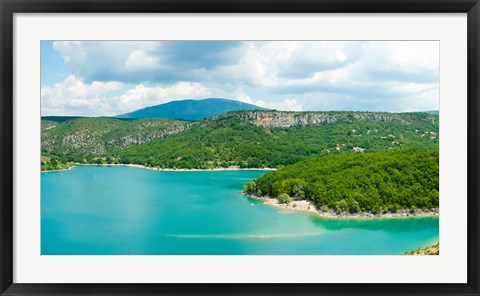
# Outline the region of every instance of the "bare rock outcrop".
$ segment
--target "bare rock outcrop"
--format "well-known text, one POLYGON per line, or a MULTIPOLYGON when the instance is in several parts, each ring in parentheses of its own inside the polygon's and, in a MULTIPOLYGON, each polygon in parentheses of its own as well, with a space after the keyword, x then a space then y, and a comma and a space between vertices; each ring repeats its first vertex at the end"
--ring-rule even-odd
POLYGON ((355 113, 339 112, 338 113, 332 112, 298 112, 276 111, 252 111, 250 112, 245 112, 239 113, 239 116, 255 124, 255 125, 267 128, 286 128, 294 126, 307 125, 329 124, 337 122, 339 120, 349 121, 362 120, 383 121, 385 122, 395 120, 394 116, 389 114, 366 112, 355 113))

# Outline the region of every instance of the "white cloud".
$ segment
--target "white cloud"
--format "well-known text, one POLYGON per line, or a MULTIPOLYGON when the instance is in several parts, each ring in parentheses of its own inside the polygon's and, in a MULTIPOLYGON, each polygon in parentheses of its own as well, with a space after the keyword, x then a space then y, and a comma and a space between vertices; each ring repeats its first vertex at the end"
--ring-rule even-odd
POLYGON ((154 56, 150 54, 144 50, 141 49, 137 49, 130 53, 124 65, 128 68, 133 68, 137 67, 139 68, 141 67, 154 68, 158 66, 159 58, 154 56))
MULTIPOLYGON (((54 42, 54 48, 61 53, 64 60, 73 70, 77 78, 93 89, 96 81, 107 84, 115 79, 133 87, 123 94, 107 94, 99 92, 98 97, 104 105, 107 100, 111 110, 120 113, 173 100, 212 97, 232 98, 260 106, 282 110, 309 110, 315 106, 332 110, 408 110, 412 108, 439 109, 438 93, 439 43, 430 41, 372 41, 368 42, 348 41, 250 41, 234 43, 232 47, 220 46, 215 42, 204 44, 185 42, 134 42, 130 41, 80 42, 54 42)), ((82 98, 72 98, 71 105, 87 104, 82 98)), ((87 102, 95 102, 96 94, 87 102)))
POLYGON ((285 99, 284 101, 267 103, 266 101, 262 100, 254 100, 252 99, 247 95, 243 93, 239 93, 236 97, 236 100, 246 103, 255 105, 261 107, 278 110, 285 111, 301 111, 303 110, 302 106, 298 103, 296 99, 285 99))
POLYGON ((118 103, 117 108, 120 112, 128 112, 145 107, 164 103, 175 100, 188 99, 204 99, 212 94, 211 90, 199 83, 185 82, 179 82, 173 85, 165 87, 147 87, 142 84, 136 86, 119 97, 115 101, 118 103))
POLYGON ((397 42, 393 42, 388 45, 383 47, 384 54, 382 56, 389 62, 384 64, 388 65, 393 69, 405 68, 409 72, 417 72, 427 70, 438 70, 439 66, 439 42, 428 42, 416 41, 413 43, 397 42))
POLYGON ((302 106, 294 99, 287 99, 282 102, 278 102, 268 103, 267 106, 272 109, 280 110, 285 111, 302 111, 302 106))
POLYGON ((400 111, 405 112, 434 110, 438 110, 438 106, 439 90, 437 87, 425 90, 424 90, 406 98, 401 102, 397 105, 397 109, 392 111, 400 111), (407 102, 407 104, 404 103, 407 102))
POLYGON ((333 73, 344 70, 347 66, 354 64, 364 53, 361 42, 330 42, 308 41, 274 41, 272 42, 247 42, 243 43, 242 50, 237 51, 240 53, 236 63, 220 67, 214 72, 212 76, 223 81, 235 80, 251 86, 273 88, 285 85, 306 85, 314 83, 319 79, 314 79, 315 75, 330 71, 333 73))
POLYGON ((255 103, 249 96, 244 93, 241 93, 237 94, 237 95, 235 99, 238 101, 239 101, 250 104, 255 104, 255 103))
POLYGON ((42 85, 41 91, 42 105, 42 115, 86 115, 90 116, 111 115, 113 111, 109 103, 108 93, 120 90, 124 87, 123 83, 114 81, 110 82, 101 82, 95 81, 89 84, 84 82, 73 75, 69 75, 63 82, 50 86, 42 85))
POLYGON ((274 63, 275 61, 273 53, 268 54, 259 47, 252 43, 246 43, 237 64, 223 66, 214 71, 212 76, 222 80, 233 80, 248 84, 248 85, 263 86, 274 86, 278 84, 278 80, 276 76, 276 71, 274 63))
POLYGON ((141 80, 145 80, 159 69, 160 58, 154 54, 160 47, 160 43, 153 41, 54 41, 53 48, 61 54, 65 62, 73 69, 73 73, 78 77, 88 81, 100 81, 123 80, 126 82, 126 77, 137 77, 141 80))
POLYGON ((43 85, 41 90, 42 106, 42 115, 73 115, 96 116, 110 116, 128 112, 148 106, 164 103, 175 100, 190 99, 202 99, 210 96, 212 92, 206 87, 199 83, 183 82, 179 82, 173 85, 164 87, 148 87, 140 84, 120 95, 114 95, 126 87, 121 82, 101 82, 95 81, 91 83, 85 83, 74 75, 70 75, 63 82, 50 86, 43 85))

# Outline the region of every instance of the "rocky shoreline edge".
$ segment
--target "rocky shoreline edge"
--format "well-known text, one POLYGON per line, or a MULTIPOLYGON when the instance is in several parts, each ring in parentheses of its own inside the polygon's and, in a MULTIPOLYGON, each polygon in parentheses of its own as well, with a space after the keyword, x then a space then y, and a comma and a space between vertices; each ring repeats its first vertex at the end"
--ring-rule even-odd
POLYGON ((337 214, 335 211, 331 210, 327 211, 323 211, 317 208, 313 201, 309 200, 293 199, 288 203, 279 203, 277 198, 251 195, 243 193, 246 197, 261 201, 266 205, 285 210, 306 212, 311 213, 323 218, 336 219, 363 219, 386 218, 420 217, 432 217, 439 216, 439 209, 437 208, 427 210, 417 209, 412 211, 410 210, 398 210, 396 213, 390 212, 375 214, 368 212, 346 213, 337 214))
POLYGON ((436 243, 430 246, 423 248, 419 248, 415 250, 403 253, 405 254, 403 255, 410 255, 414 256, 423 255, 440 255, 440 251, 439 242, 437 241, 436 243))

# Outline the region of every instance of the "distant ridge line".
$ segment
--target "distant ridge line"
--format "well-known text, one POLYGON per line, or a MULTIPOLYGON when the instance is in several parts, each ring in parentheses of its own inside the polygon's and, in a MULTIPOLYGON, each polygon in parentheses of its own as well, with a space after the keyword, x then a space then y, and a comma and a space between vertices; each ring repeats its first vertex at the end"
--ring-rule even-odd
POLYGON ((193 99, 172 101, 162 104, 139 109, 131 112, 115 116, 115 118, 169 118, 173 119, 195 121, 214 116, 226 113, 232 111, 268 110, 269 109, 235 100, 220 98, 206 98, 208 99, 194 100, 193 99))

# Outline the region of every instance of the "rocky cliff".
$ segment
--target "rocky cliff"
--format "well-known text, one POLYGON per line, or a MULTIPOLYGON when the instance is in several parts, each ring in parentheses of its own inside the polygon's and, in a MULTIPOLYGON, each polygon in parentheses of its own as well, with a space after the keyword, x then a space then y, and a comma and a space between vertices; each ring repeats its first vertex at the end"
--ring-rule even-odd
MULTIPOLYGON (((231 114, 236 114, 243 119, 256 125, 267 128, 288 128, 293 126, 306 125, 328 124, 336 122, 340 120, 344 122, 363 121, 380 121, 385 122, 398 121, 405 124, 408 124, 409 114, 407 113, 399 114, 401 113, 371 112, 299 112, 277 111, 244 111, 242 112, 235 112, 231 114)), ((426 113, 422 115, 427 120, 431 121, 435 124, 435 115, 427 114, 426 113)), ((410 113, 413 114, 421 114, 423 113, 410 113)))

